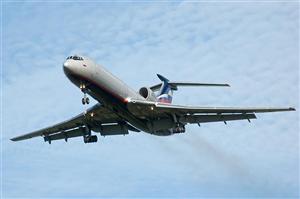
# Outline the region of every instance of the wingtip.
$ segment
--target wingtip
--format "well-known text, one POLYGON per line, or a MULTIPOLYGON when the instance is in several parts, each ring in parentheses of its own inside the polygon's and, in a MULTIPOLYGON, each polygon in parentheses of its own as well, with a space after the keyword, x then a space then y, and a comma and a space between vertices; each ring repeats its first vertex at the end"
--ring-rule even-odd
POLYGON ((292 111, 296 111, 296 109, 292 107, 289 107, 289 110, 292 111))
POLYGON ((10 139, 10 140, 15 142, 18 141, 22 140, 21 137, 14 137, 10 139))

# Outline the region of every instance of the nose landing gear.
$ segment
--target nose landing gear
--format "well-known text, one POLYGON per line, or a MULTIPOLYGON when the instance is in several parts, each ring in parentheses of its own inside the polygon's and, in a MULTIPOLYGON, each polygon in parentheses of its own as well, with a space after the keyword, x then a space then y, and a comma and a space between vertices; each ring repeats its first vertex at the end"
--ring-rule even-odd
POLYGON ((84 97, 82 99, 82 103, 83 105, 88 104, 89 104, 89 99, 86 95, 86 93, 84 93, 84 97))
POLYGON ((80 86, 81 91, 84 93, 84 97, 82 99, 82 103, 83 105, 88 104, 89 104, 89 99, 86 95, 86 90, 87 92, 86 85, 83 83, 81 83, 80 86))

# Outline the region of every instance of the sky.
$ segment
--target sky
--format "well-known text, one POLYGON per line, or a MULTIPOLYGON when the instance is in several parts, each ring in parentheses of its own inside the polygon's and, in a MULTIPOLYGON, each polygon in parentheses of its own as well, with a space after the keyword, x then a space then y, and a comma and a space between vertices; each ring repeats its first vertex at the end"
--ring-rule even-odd
POLYGON ((113 3, 107 2, 52 2, 44 3, 28 2, 2 2, 2 60, 1 83, 2 88, 1 169, 2 198, 105 197, 176 197, 180 198, 227 197, 272 197, 299 198, 299 112, 292 112, 257 114, 257 120, 222 123, 187 125, 187 133, 164 137, 158 137, 144 133, 132 132, 127 136, 100 137, 97 144, 84 144, 81 138, 70 139, 67 143, 59 141, 47 145, 41 137, 21 142, 11 142, 10 138, 60 122, 84 111, 88 107, 81 105, 82 93, 63 75, 62 64, 66 57, 75 53, 90 57, 136 90, 144 86, 150 86, 159 82, 156 72, 174 81, 192 81, 210 83, 229 83, 231 88, 183 88, 174 94, 173 104, 208 106, 242 106, 294 107, 299 110, 299 2, 186 2, 182 1, 166 2, 113 3))

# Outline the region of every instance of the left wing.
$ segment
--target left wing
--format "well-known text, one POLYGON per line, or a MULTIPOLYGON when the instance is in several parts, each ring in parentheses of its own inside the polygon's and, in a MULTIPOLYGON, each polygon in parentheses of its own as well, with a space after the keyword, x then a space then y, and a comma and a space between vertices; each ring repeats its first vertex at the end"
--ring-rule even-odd
POLYGON ((59 138, 65 136, 71 137, 75 137, 80 136, 84 134, 84 128, 78 128, 77 131, 68 131, 77 127, 81 127, 87 124, 96 122, 107 123, 115 123, 119 121, 120 120, 118 116, 104 107, 99 104, 97 104, 92 107, 85 112, 87 113, 82 113, 70 119, 65 121, 43 129, 26 134, 12 138, 11 140, 14 141, 19 141, 32 138, 34 137, 43 136, 45 137, 50 136, 55 134, 54 138, 55 137, 59 138), (57 134, 60 133, 60 135, 57 134))
POLYGON ((251 119, 255 119, 256 117, 254 113, 274 112, 285 111, 295 111, 295 109, 290 107, 288 108, 259 107, 246 108, 222 107, 202 107, 186 106, 174 105, 162 103, 147 101, 134 100, 130 100, 128 104, 128 109, 141 117, 155 118, 160 117, 170 117, 176 116, 180 120, 186 123, 191 123, 212 122, 234 120, 251 119))
POLYGON ((249 108, 231 107, 199 107, 185 106, 175 105, 161 104, 157 104, 156 107, 161 111, 166 111, 184 113, 218 113, 216 114, 225 113, 258 113, 271 112, 290 111, 295 111, 295 109, 290 107, 288 108, 284 108, 264 107, 253 107, 249 108))

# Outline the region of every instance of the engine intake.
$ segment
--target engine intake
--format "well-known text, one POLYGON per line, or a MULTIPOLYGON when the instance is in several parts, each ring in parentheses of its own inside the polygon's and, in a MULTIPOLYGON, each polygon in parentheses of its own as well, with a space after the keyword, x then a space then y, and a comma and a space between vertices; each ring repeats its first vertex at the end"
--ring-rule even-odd
POLYGON ((142 87, 141 89, 140 87, 139 94, 147 100, 150 101, 156 101, 156 96, 155 94, 150 88, 146 87, 142 87))

